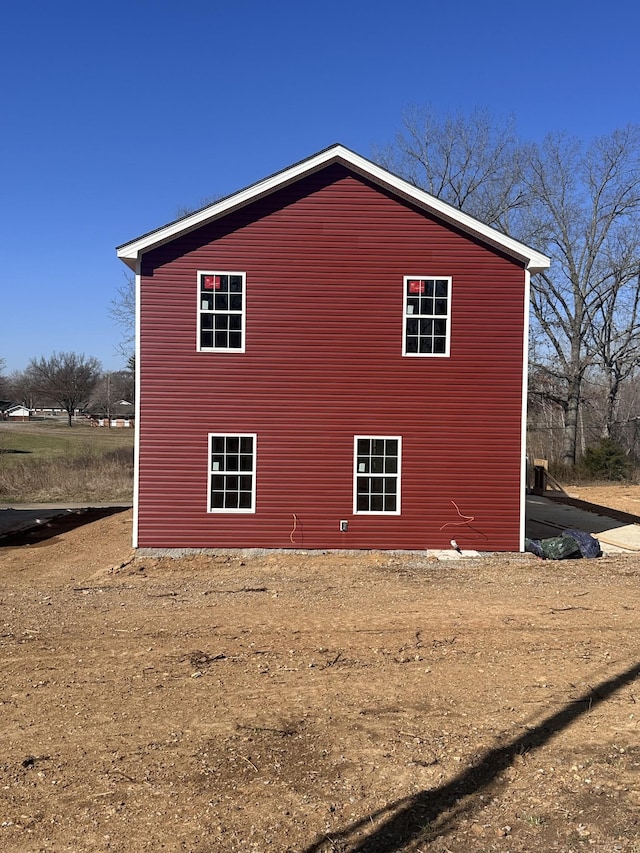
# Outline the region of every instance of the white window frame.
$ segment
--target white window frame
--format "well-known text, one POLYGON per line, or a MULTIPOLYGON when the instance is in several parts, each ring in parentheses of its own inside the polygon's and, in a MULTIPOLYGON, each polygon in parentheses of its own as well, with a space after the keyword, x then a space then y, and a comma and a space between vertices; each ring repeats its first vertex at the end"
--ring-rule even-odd
MULTIPOLYGON (((208 456, 207 501, 207 513, 221 513, 248 514, 256 512, 257 443, 257 433, 225 433, 217 432, 208 434, 208 442, 207 446, 208 456), (251 507, 212 507, 213 485, 213 476, 252 476, 251 501, 251 507), (242 470, 238 469, 215 468, 213 446, 213 441, 216 437, 224 440, 236 438, 241 440, 248 438, 252 439, 252 466, 250 471, 246 469, 242 470)), ((247 455, 239 450, 238 455, 247 455)))
POLYGON ((388 516, 401 514, 401 486, 402 450, 402 436, 363 435, 354 435, 353 474, 353 513, 357 515, 383 515, 388 516), (396 479, 396 510, 358 510, 358 477, 379 477, 387 479, 396 479), (358 443, 361 440, 373 441, 386 440, 397 441, 397 471, 390 473, 359 470, 358 449, 358 443))
MULTIPOLYGON (((451 320, 452 290, 452 277, 443 275, 407 275, 403 277, 403 326, 402 353, 403 357, 436 358, 445 358, 450 356, 451 320), (444 320, 446 325, 445 334, 445 347, 442 353, 431 352, 425 353, 407 351, 407 324, 409 319, 424 320, 435 322, 444 320), (412 296, 409 292, 409 282, 418 282, 422 283, 426 282, 447 281, 447 310, 446 315, 433 313, 410 313, 409 300, 412 296)), ((442 338, 441 334, 433 337, 442 338)))
POLYGON ((239 353, 244 353, 246 344, 246 273, 239 271, 217 270, 197 270, 197 333, 196 348, 198 352, 239 353), (205 276, 214 278, 224 276, 237 276, 242 278, 241 309, 215 309, 215 294, 210 307, 204 307, 202 281, 205 276), (215 320, 216 316, 240 316, 240 327, 241 347, 215 346, 215 320), (212 331, 213 341, 213 346, 202 346, 202 331, 212 331), (214 329, 210 330, 202 329, 203 316, 212 316, 214 329))

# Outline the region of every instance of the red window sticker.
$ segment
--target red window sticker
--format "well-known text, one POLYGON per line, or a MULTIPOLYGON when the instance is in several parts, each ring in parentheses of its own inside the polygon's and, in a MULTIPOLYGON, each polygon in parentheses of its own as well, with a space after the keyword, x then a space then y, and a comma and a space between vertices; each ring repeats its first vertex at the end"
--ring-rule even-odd
POLYGON ((419 280, 409 280, 409 294, 424 294, 424 282, 419 280))
POLYGON ((221 277, 217 275, 216 276, 210 275, 204 275, 203 278, 203 288, 206 290, 219 290, 221 286, 221 277))

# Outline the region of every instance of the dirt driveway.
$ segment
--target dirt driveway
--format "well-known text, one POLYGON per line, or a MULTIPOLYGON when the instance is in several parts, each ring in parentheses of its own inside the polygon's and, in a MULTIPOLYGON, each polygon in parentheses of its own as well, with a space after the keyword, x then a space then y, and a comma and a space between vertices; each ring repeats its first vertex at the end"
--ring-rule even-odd
POLYGON ((445 563, 414 555, 275 555, 259 558, 134 559, 129 546, 130 512, 108 517, 37 545, 0 549, 0 710, 4 735, 0 761, 0 850, 15 853, 46 851, 192 851, 267 851, 392 853, 396 851, 596 851, 606 853, 640 852, 640 642, 640 558, 633 554, 584 561, 542 562, 530 555, 496 555, 445 563))

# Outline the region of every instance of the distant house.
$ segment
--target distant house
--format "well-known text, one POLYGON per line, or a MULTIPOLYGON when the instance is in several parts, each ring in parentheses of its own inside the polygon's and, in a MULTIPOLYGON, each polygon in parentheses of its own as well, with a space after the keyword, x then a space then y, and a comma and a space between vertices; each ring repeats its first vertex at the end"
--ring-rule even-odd
POLYGON ((107 417, 91 416, 91 424, 99 427, 120 428, 129 428, 134 426, 134 420, 130 417, 113 417, 109 418, 107 417))
POLYGON ((134 404, 126 400, 122 399, 115 402, 109 406, 108 411, 105 406, 102 410, 85 413, 87 417, 91 420, 92 424, 100 427, 121 428, 129 428, 134 426, 134 413, 135 409, 134 404))
POLYGON ((14 405, 6 410, 6 417, 11 422, 25 422, 30 420, 31 414, 30 409, 23 405, 14 405))
POLYGON ((505 551, 524 548, 524 452, 529 276, 550 266, 547 257, 442 202, 338 144, 214 204, 119 247, 118 255, 136 274, 139 324, 136 362, 139 372, 134 546, 153 549, 200 548, 416 549, 449 547, 454 537, 462 548, 505 551))
MULTIPOLYGON (((60 407, 41 405, 43 404, 35 403, 33 411, 37 417, 49 417, 66 416, 66 413, 64 409, 60 407)), ((77 409, 76 414, 77 416, 77 409)))

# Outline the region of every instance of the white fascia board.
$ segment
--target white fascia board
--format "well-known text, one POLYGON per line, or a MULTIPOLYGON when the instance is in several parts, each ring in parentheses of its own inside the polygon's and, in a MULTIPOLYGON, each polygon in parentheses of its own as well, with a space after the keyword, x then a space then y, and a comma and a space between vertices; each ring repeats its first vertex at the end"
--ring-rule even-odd
POLYGON ((551 262, 548 257, 450 205, 423 190, 417 188, 403 179, 347 149, 342 149, 347 152, 349 161, 354 167, 380 184, 385 184, 397 192, 422 206, 431 212, 438 218, 447 221, 468 233, 475 235, 483 241, 503 249, 507 254, 516 256, 525 262, 525 268, 532 272, 536 272, 549 268, 551 262))
POLYGON ((333 162, 343 162, 367 178, 412 201, 442 219, 521 260, 532 273, 550 267, 549 258, 429 194, 341 145, 335 145, 317 154, 192 214, 117 248, 118 257, 134 270, 137 260, 143 252, 168 242, 201 226, 312 173, 333 162))
POLYGON ((117 248, 117 256, 133 267, 136 259, 143 252, 167 242, 176 237, 189 232, 228 213, 293 182, 298 179, 317 170, 332 160, 338 160, 339 156, 334 152, 342 146, 335 146, 246 188, 187 216, 117 248))

